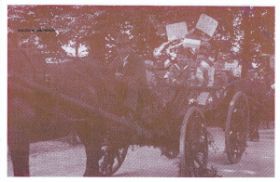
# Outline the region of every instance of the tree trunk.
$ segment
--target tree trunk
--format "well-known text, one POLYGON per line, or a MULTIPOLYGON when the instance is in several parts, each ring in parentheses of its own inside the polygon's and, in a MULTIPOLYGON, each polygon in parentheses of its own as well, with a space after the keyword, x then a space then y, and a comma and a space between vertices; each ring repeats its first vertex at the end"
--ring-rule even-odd
POLYGON ((252 24, 250 16, 250 7, 247 7, 244 11, 243 17, 243 21, 244 33, 244 40, 241 52, 241 54, 242 62, 241 60, 242 70, 241 77, 245 79, 248 75, 248 70, 252 61, 252 57, 251 42, 253 37, 252 36, 252 24))

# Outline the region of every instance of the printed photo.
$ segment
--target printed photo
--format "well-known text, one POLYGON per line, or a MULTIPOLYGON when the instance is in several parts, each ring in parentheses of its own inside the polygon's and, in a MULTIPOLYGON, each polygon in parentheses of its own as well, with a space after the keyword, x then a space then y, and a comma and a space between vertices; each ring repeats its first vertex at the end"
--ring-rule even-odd
POLYGON ((150 6, 40 5, 8 5, 8 176, 48 176, 151 177, 275 177, 274 133, 275 96, 275 7, 271 6, 150 6))

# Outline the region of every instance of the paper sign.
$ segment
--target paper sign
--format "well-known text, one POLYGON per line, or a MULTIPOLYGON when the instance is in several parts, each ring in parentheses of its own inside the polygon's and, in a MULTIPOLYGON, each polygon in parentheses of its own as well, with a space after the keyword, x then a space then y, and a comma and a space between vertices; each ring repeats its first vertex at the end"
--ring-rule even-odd
POLYGON ((215 32, 216 29, 218 25, 218 21, 217 21, 213 18, 205 14, 201 14, 199 19, 196 25, 196 28, 200 30, 208 35, 212 37, 215 32))
POLYGON ((179 23, 175 23, 166 25, 166 30, 167 36, 169 41, 178 39, 183 38, 184 38, 186 34, 187 36, 188 30, 187 31, 187 26, 186 22, 177 22, 179 23))
POLYGON ((184 39, 183 42, 183 47, 188 48, 186 47, 193 48, 199 48, 201 44, 201 40, 191 39, 184 39))
POLYGON ((197 101, 199 105, 206 105, 207 103, 207 101, 209 97, 209 92, 201 92, 197 98, 197 101))

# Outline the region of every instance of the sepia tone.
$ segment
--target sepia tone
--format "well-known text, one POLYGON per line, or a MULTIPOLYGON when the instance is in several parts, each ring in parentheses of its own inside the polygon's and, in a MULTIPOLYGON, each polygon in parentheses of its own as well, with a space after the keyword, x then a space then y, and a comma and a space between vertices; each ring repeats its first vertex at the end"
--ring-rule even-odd
POLYGON ((274 172, 274 36, 275 22, 274 7, 155 6, 39 6, 9 5, 8 11, 8 176, 154 176, 203 177, 274 177, 274 172))

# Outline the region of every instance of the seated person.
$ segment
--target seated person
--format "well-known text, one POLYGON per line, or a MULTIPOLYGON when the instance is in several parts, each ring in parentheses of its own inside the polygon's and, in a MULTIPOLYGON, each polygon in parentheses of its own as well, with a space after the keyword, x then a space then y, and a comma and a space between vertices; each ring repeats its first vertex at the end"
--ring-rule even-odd
POLYGON ((215 72, 214 63, 213 65, 214 60, 212 57, 208 57, 207 54, 206 50, 203 50, 199 52, 197 56, 197 63, 198 65, 196 71, 196 77, 199 83, 199 87, 200 86, 212 87, 214 84, 214 76, 215 72))

